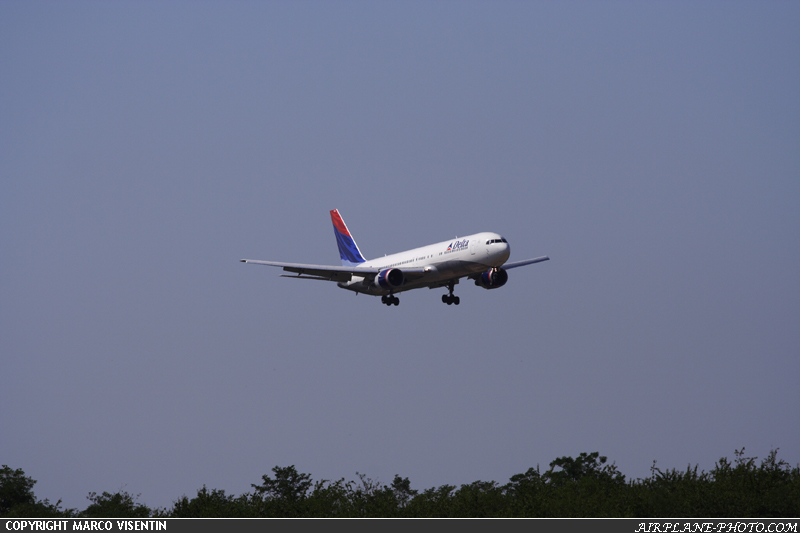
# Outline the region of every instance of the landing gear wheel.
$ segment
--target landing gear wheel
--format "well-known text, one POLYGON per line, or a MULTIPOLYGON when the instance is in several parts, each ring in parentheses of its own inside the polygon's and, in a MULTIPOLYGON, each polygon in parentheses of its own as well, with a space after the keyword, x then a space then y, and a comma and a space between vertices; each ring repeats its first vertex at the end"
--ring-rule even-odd
POLYGON ((454 296, 453 293, 455 283, 450 282, 447 286, 450 293, 446 295, 442 295, 442 302, 448 305, 453 305, 451 304, 460 305, 460 299, 458 296, 454 296))
POLYGON ((394 305, 397 306, 399 305, 399 298, 396 297, 392 295, 383 295, 381 299, 382 303, 388 306, 394 305))

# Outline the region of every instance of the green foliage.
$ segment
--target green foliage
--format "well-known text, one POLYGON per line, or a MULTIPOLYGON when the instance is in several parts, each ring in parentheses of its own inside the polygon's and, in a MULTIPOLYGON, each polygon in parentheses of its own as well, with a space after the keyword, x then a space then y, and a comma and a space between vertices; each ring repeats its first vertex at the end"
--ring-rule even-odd
POLYGON ((679 471, 675 469, 663 471, 656 467, 655 460, 651 468, 651 477, 640 481, 632 487, 636 494, 634 506, 635 512, 638 516, 661 517, 673 516, 678 517, 684 517, 713 516, 709 513, 703 511, 708 507, 707 497, 713 484, 713 478, 710 474, 703 472, 698 473, 696 465, 693 469, 690 464, 685 471, 679 471))
POLYGON ((577 458, 561 457, 551 462, 549 470, 542 474, 538 466, 523 473, 510 477, 510 483, 502 488, 508 500, 507 516, 529 517, 618 517, 628 515, 625 504, 629 485, 625 481, 625 477, 619 472, 614 464, 606 465, 607 458, 596 452, 589 454, 583 453, 577 458))
POLYGON ((402 478, 396 474, 392 483, 391 488, 393 494, 400 508, 405 508, 412 499, 419 492, 410 488, 410 482, 408 478, 402 478))
POLYGON ((452 510, 453 492, 456 487, 451 485, 443 485, 437 488, 430 488, 413 498, 407 508, 408 516, 415 517, 449 517, 452 510))
POLYGON ((401 516, 400 511, 417 492, 410 489, 410 483, 407 478, 395 477, 391 486, 385 486, 362 474, 357 473, 358 481, 346 481, 342 479, 332 482, 325 480, 315 483, 314 488, 310 495, 304 500, 303 507, 306 517, 394 517, 401 516))
POLYGON ((80 517, 93 518, 145 518, 150 517, 152 513, 151 509, 142 504, 136 503, 136 498, 124 491, 119 491, 113 494, 104 492, 100 495, 92 491, 86 498, 92 502, 84 511, 80 513, 80 517))
POLYGON ((625 478, 616 468, 615 464, 605 465, 608 457, 600 456, 598 451, 588 454, 584 452, 576 459, 569 457, 561 457, 550 463, 550 469, 545 475, 552 485, 557 487, 572 483, 579 483, 585 479, 589 479, 616 484, 625 484, 625 478), (555 471, 556 467, 560 467, 561 471, 555 471))
POLYGON ((547 486, 548 501, 542 508, 547 517, 613 517, 624 516, 625 512, 622 502, 626 488, 625 477, 619 472, 614 464, 606 465, 607 458, 596 452, 589 454, 581 453, 578 458, 562 457, 550 462, 550 469, 541 477, 547 486))
POLYGON ((299 473, 294 466, 272 468, 273 477, 263 474, 261 484, 252 486, 254 491, 237 496, 203 486, 194 498, 183 497, 173 503, 172 509, 151 510, 126 492, 89 494, 90 505, 81 513, 37 500, 32 491, 34 480, 4 465, 0 477, 0 515, 6 517, 224 517, 635 517, 794 517, 800 515, 800 465, 792 468, 773 451, 758 465, 756 458, 746 457, 743 449, 735 451, 734 462, 722 457, 708 473, 690 465, 684 470, 658 468, 654 461, 649 478, 629 481, 598 452, 582 453, 577 457, 560 457, 550 463, 548 470, 542 472, 538 466, 512 476, 507 484, 479 481, 459 486, 443 485, 420 492, 412 489, 409 479, 396 475, 389 486, 356 472, 357 480, 312 481, 310 474, 299 473))
POLYGON ((453 495, 449 516, 456 517, 474 517, 478 518, 501 517, 506 515, 507 499, 504 495, 502 489, 494 482, 476 481, 470 484, 463 484, 453 495))
POLYGON ((46 499, 40 501, 38 500, 32 503, 19 504, 10 509, 6 514, 0 514, 1 518, 35 518, 39 519, 50 518, 68 518, 77 516, 76 510, 72 509, 63 509, 60 507, 61 501, 52 504, 46 499))
POLYGON ((797 516, 800 512, 800 467, 791 468, 785 461, 777 459, 777 450, 772 450, 758 467, 755 458, 744 457, 744 448, 735 452, 736 459, 732 465, 726 458, 721 458, 710 472, 697 472, 697 467, 687 467, 685 473, 674 469, 662 471, 653 464, 650 477, 632 487, 635 497, 631 507, 638 516, 661 517, 674 516, 691 518, 704 517, 786 517, 797 516))
POLYGON ((340 505, 342 515, 352 517, 397 517, 398 502, 394 492, 391 487, 384 486, 379 482, 375 481, 360 473, 356 473, 359 482, 344 482, 340 479, 339 486, 343 489, 342 494, 344 500, 340 505))
POLYGON ((294 465, 283 468, 275 466, 272 470, 275 475, 275 480, 266 474, 262 476, 262 485, 251 485, 255 490, 255 498, 252 505, 257 507, 261 516, 279 516, 286 517, 303 516, 306 508, 305 502, 307 494, 312 485, 311 475, 303 473, 298 473, 294 465))
POLYGON ((36 481, 29 477, 25 476, 24 471, 20 469, 14 470, 13 470, 5 464, 0 472, 0 515, 7 515, 11 509, 19 505, 29 505, 35 503, 35 498, 32 489, 36 481))
POLYGON ((267 499, 280 501, 285 503, 292 504, 305 499, 306 495, 312 484, 310 475, 298 473, 294 465, 283 468, 275 466, 272 470, 275 475, 274 481, 267 475, 262 476, 263 483, 260 485, 251 485, 259 495, 266 496, 267 499))
POLYGON ((800 468, 791 469, 788 463, 777 459, 777 450, 772 450, 758 467, 755 463, 757 458, 745 458, 743 449, 735 451, 736 458, 732 466, 726 458, 721 458, 710 473, 714 480, 715 490, 713 496, 710 500, 711 516, 727 516, 734 513, 744 516, 775 517, 797 516, 800 505, 800 468))
POLYGON ((197 493, 196 497, 190 500, 185 495, 174 503, 172 510, 166 516, 181 518, 241 518, 258 517, 256 503, 261 499, 253 500, 252 496, 247 494, 237 497, 230 495, 226 495, 224 490, 211 489, 210 493, 204 485, 197 493))
POLYGON ((25 475, 24 471, 20 469, 13 470, 6 465, 0 471, 0 517, 9 518, 51 518, 70 517, 75 515, 75 511, 71 509, 60 509, 60 500, 53 505, 46 499, 41 501, 36 499, 32 489, 36 481, 25 475))

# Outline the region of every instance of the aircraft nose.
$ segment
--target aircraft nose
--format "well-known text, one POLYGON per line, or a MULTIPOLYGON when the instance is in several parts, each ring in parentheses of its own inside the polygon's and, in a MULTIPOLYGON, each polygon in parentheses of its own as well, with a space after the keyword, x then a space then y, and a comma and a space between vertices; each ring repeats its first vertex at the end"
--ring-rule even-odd
POLYGON ((503 260, 506 261, 510 256, 510 245, 507 243, 505 243, 505 247, 503 255, 503 260))
POLYGON ((507 243, 501 243, 497 248, 496 255, 497 259, 502 263, 506 262, 510 256, 510 245, 507 243))

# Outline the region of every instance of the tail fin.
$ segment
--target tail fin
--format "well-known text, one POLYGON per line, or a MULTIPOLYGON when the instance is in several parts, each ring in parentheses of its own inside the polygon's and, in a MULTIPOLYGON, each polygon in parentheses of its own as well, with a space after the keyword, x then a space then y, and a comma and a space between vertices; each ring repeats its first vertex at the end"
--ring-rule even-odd
POLYGON ((346 226, 337 209, 330 212, 336 238, 343 267, 344 266, 355 266, 366 261, 346 226))

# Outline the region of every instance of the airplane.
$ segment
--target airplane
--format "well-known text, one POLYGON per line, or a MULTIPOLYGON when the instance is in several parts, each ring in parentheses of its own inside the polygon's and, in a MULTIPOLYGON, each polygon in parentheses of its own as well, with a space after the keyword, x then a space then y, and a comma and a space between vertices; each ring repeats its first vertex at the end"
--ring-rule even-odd
POLYGON ((497 233, 484 232, 453 239, 367 261, 364 257, 338 211, 334 209, 330 213, 339 250, 342 266, 315 265, 243 259, 239 262, 279 267, 297 275, 280 275, 287 278, 333 281, 341 288, 370 295, 381 296, 382 303, 388 306, 400 304, 396 293, 424 287, 433 288, 447 287, 449 293, 442 296, 442 303, 460 305, 460 298, 452 293, 462 277, 474 280, 476 285, 486 289, 494 289, 504 286, 508 280, 507 270, 549 260, 547 256, 510 263, 506 263, 510 255, 510 248, 507 240, 497 233))

